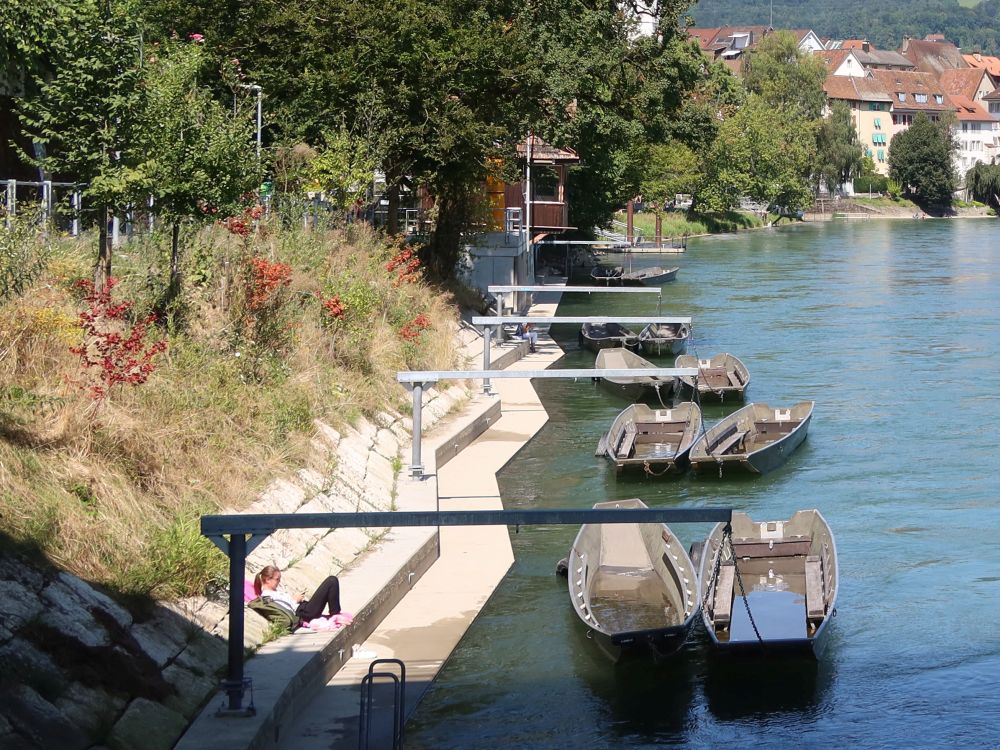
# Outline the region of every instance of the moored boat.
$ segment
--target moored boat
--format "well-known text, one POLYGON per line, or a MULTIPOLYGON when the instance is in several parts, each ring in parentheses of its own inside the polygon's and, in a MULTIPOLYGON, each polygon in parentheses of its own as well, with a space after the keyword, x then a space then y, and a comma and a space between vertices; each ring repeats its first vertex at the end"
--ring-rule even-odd
POLYGON ((675 368, 695 368, 699 370, 697 378, 687 376, 679 379, 679 384, 693 395, 696 381, 699 400, 717 399, 721 401, 728 399, 743 399, 750 380, 749 371, 740 359, 728 353, 722 353, 703 360, 689 354, 678 356, 675 361, 675 368))
MULTIPOLYGON (((675 390, 677 379, 672 377, 661 377, 645 375, 619 377, 601 377, 601 384, 616 393, 632 400, 637 400, 649 397, 656 398, 661 405, 668 402, 675 390)), ((596 356, 595 369, 629 369, 642 370, 656 368, 654 364, 623 347, 601 349, 596 356)))
POLYGON ((667 269, 657 266, 631 271, 623 272, 620 277, 622 285, 630 285, 659 286, 663 284, 676 279, 679 267, 674 267, 667 269))
POLYGON ((691 449, 690 461, 694 471, 725 471, 740 470, 756 474, 762 474, 779 466, 805 439, 811 419, 814 403, 810 401, 799 403, 787 409, 775 408, 763 403, 751 403, 732 413, 707 430, 691 449))
MULTIPOLYGON (((684 547, 664 523, 615 523, 611 524, 583 524, 571 549, 567 563, 569 596, 575 611, 601 649, 615 660, 629 653, 665 656, 676 652, 684 643, 699 609, 699 593, 695 569, 684 547)), ((647 508, 641 499, 597 502, 594 509, 647 508)))
POLYGON ((701 411, 698 405, 692 402, 683 402, 672 408, 654 409, 644 404, 633 404, 617 415, 606 434, 601 438, 595 455, 604 456, 620 471, 632 468, 641 469, 651 476, 682 473, 687 467, 690 448, 700 434, 702 423, 701 411))
POLYGON ((635 350, 639 344, 639 336, 633 331, 618 323, 584 323, 581 328, 579 339, 580 346, 596 352, 602 349, 618 347, 623 347, 635 350))
POLYGON ((838 565, 836 544, 830 527, 820 512, 814 509, 797 511, 789 520, 757 522, 744 512, 734 512, 731 523, 731 538, 727 538, 724 524, 718 524, 708 536, 703 549, 700 566, 700 578, 703 595, 702 619, 713 645, 724 651, 762 651, 768 654, 787 652, 819 655, 823 649, 831 620, 834 615, 838 588, 838 565))
POLYGON ((654 324, 650 323, 639 332, 639 346, 646 354, 658 355, 682 354, 686 349, 691 333, 691 326, 687 323, 662 323, 654 324))
POLYGON ((591 277, 594 282, 607 285, 615 284, 617 285, 622 283, 622 278, 624 270, 622 266, 614 266, 612 267, 600 265, 595 265, 591 270, 591 277))

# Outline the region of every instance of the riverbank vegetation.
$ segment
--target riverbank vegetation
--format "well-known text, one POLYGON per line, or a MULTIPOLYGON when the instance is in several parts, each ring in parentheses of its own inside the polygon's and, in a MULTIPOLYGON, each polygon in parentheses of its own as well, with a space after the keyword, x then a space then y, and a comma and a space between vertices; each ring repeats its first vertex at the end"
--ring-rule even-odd
POLYGON ((406 405, 406 394, 393 378, 398 369, 447 369, 455 365, 452 339, 456 315, 447 291, 427 284, 413 248, 384 238, 363 224, 305 231, 264 215, 240 225, 217 223, 187 235, 179 267, 172 270, 172 232, 137 237, 114 255, 115 275, 103 291, 94 290, 92 241, 62 238, 21 216, 4 238, 18 237, 19 258, 0 247, 6 283, 0 308, 0 503, 7 541, 22 550, 39 550, 50 562, 120 593, 168 597, 200 591, 205 582, 224 574, 225 559, 198 531, 199 514, 246 506, 270 480, 304 465, 324 470, 310 444, 317 418, 342 427, 360 415, 406 405), (13 263, 30 259, 31 273, 18 272, 13 263), (180 278, 167 308, 162 299, 180 278))

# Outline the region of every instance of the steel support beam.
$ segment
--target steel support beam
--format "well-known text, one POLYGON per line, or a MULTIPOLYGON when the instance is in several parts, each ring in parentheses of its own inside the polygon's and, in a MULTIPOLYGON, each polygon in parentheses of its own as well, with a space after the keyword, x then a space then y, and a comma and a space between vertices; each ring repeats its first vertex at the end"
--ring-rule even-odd
POLYGON ((576 525, 590 523, 727 523, 731 521, 732 508, 632 508, 626 509, 533 509, 515 510, 374 512, 354 513, 205 515, 201 519, 201 532, 229 555, 229 623, 227 676, 222 685, 228 697, 228 707, 217 712, 217 716, 250 716, 255 712, 252 706, 244 708, 242 702, 248 683, 244 676, 243 648, 244 634, 244 608, 242 596, 249 536, 257 545, 270 534, 280 529, 409 527, 506 525, 513 526, 540 524, 576 525), (219 544, 229 535, 229 544, 219 544))
POLYGON ((397 381, 401 383, 432 383, 445 380, 519 379, 562 379, 571 380, 584 379, 636 377, 697 377, 700 370, 696 367, 683 368, 671 367, 654 367, 652 368, 627 368, 540 370, 488 370, 420 371, 405 371, 397 373, 397 381))
POLYGON ((602 324, 613 322, 627 324, 691 324, 692 318, 688 316, 546 316, 478 316, 471 318, 474 326, 501 325, 508 323, 530 322, 536 324, 581 323, 602 324))

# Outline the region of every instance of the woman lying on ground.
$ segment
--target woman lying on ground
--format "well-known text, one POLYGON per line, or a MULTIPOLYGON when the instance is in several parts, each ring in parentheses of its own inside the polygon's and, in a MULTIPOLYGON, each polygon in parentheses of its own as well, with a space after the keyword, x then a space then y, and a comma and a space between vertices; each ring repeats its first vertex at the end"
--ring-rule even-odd
POLYGON ((328 576, 317 588, 311 597, 305 598, 304 593, 290 594, 280 587, 281 571, 277 566, 264 566, 254 579, 254 590, 258 596, 269 597, 273 603, 287 609, 302 622, 309 622, 324 615, 324 611, 327 607, 331 616, 341 613, 339 589, 339 579, 335 576, 328 576))

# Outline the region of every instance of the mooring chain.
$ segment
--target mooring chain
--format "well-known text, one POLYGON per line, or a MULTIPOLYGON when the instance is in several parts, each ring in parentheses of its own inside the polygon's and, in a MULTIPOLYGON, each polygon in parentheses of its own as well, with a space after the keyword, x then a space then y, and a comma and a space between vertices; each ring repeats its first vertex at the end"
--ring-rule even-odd
POLYGON ((732 551, 735 576, 739 585, 740 591, 748 617, 752 626, 757 639, 761 646, 762 650, 765 648, 765 643, 757 627, 750 608, 743 582, 737 563, 737 559, 734 546, 730 535, 730 548, 732 551))
MULTIPOLYGON (((703 601, 703 607, 708 607, 708 598, 709 590, 717 586, 722 560, 722 555, 726 539, 731 537, 732 530, 731 525, 727 523, 723 530, 723 536, 716 557, 713 573, 709 586, 706 586, 703 601)), ((732 545, 730 541, 730 548, 732 551, 732 545)), ((714 617, 714 608, 713 610, 713 619, 714 617)))

